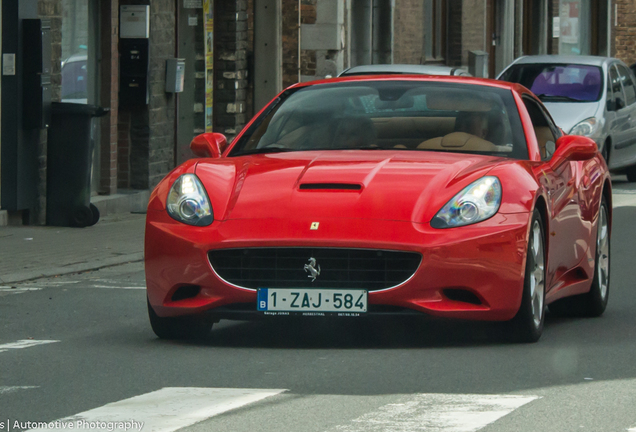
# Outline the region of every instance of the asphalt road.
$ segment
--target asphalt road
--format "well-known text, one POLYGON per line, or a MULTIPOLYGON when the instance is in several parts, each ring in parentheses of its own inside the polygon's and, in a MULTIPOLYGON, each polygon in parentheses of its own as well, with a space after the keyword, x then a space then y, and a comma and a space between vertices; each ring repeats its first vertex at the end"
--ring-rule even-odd
MULTIPOLYGON (((47 422, 84 413, 81 418, 147 421, 143 430, 242 431, 497 431, 623 431, 636 427, 636 308, 634 255, 636 206, 615 207, 611 254, 611 282, 609 307, 603 317, 594 319, 556 318, 548 315, 542 340, 535 344, 511 344, 502 340, 498 325, 398 319, 325 321, 318 318, 305 321, 222 322, 216 325, 209 340, 203 343, 169 342, 156 339, 146 317, 143 264, 130 264, 82 274, 41 280, 21 285, 14 292, 0 291, 0 432, 28 429, 27 421, 47 422)), ((636 200, 632 187, 617 182, 618 201, 636 200)))

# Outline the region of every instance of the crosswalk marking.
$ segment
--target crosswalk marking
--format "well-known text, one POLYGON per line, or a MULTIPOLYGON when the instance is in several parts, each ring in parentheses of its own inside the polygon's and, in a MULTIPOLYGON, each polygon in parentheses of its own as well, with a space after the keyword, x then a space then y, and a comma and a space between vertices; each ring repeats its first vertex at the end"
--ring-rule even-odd
POLYGON ((110 431, 139 430, 143 427, 143 432, 169 432, 189 426, 221 413, 237 408, 286 391, 281 389, 185 388, 164 388, 160 390, 112 403, 49 423, 42 428, 35 428, 29 430, 63 431, 69 429, 68 424, 73 423, 73 430, 87 430, 106 429, 110 431))
POLYGON ((15 392, 19 390, 29 389, 38 388, 37 386, 0 386, 0 395, 11 393, 15 392))
POLYGON ((0 286, 0 296, 1 296, 9 294, 19 294, 31 291, 36 291, 41 290, 41 288, 33 287, 16 287, 4 286, 0 286))
POLYGON ((37 340, 28 339, 24 340, 19 340, 15 342, 3 344, 0 344, 0 353, 6 351, 10 349, 21 349, 35 346, 45 344, 60 342, 59 340, 37 340))
POLYGON ((348 432, 373 432, 377 431, 408 432, 422 431, 431 432, 451 431, 456 432, 475 432, 518 408, 538 398, 538 396, 492 395, 462 394, 417 394, 402 403, 389 404, 382 407, 375 412, 368 413, 356 419, 352 420, 350 424, 339 426, 334 430, 348 432))

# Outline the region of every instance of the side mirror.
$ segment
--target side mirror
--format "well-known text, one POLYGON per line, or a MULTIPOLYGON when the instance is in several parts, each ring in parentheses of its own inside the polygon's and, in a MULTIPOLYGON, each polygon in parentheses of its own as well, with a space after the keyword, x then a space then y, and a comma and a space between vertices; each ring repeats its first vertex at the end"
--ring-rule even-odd
POLYGON ((598 152, 597 144, 591 138, 574 135, 566 135, 558 139, 556 143, 556 149, 551 160, 557 163, 561 160, 576 161, 588 160, 594 157, 598 152))
POLYGON ((217 133, 204 133, 195 137, 190 144, 190 149, 196 156, 201 157, 219 158, 227 146, 227 139, 223 134, 217 133))
POLYGON ((617 110, 616 103, 616 101, 614 100, 608 100, 607 103, 606 108, 608 112, 612 112, 617 110))

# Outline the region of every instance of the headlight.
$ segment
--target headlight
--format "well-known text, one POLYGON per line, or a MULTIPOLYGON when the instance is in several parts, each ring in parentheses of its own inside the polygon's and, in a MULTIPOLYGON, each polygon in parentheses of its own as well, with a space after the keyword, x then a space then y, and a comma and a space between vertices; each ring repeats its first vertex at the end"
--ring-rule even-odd
POLYGON ((589 137, 594 135, 598 128, 599 122, 593 116, 580 122, 571 129, 570 135, 577 135, 589 137))
POLYGON ((462 226, 480 222, 493 216, 498 210, 501 203, 502 190, 500 182, 498 178, 493 176, 486 176, 474 182, 460 192, 443 207, 431 221, 432 228, 446 228, 462 226))
POLYGON ((195 174, 184 174, 176 180, 170 190, 167 200, 167 210, 169 215, 176 220, 190 225, 199 226, 205 226, 210 225, 213 221, 213 216, 209 200, 205 189, 195 174))

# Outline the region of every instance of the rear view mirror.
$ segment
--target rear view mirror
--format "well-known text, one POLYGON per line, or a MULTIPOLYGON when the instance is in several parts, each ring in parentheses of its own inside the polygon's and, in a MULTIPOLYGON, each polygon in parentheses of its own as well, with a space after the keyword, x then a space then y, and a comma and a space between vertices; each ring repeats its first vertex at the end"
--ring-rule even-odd
POLYGON ((190 145, 190 149, 196 156, 201 157, 219 158, 227 146, 227 139, 223 134, 217 133, 205 133, 197 136, 193 139, 190 145))
POLYGON ((551 160, 551 164, 557 164, 563 161, 577 161, 588 160, 594 157, 598 152, 597 144, 591 139, 586 137, 574 135, 567 135, 558 139, 556 143, 556 149, 551 160))

